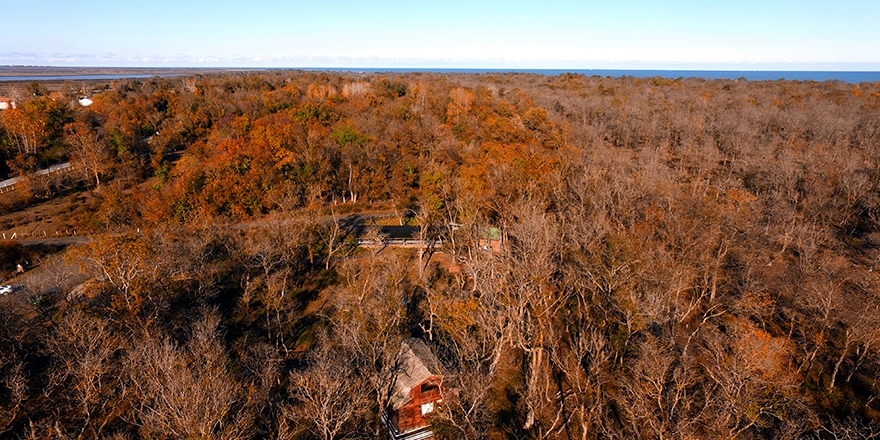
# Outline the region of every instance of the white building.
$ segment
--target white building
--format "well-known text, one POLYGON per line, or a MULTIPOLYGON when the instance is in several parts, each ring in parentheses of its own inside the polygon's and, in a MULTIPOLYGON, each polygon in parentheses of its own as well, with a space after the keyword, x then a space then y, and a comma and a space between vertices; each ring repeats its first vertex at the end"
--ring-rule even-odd
POLYGON ((4 97, 0 97, 0 110, 13 109, 17 108, 16 107, 16 102, 11 98, 4 97))

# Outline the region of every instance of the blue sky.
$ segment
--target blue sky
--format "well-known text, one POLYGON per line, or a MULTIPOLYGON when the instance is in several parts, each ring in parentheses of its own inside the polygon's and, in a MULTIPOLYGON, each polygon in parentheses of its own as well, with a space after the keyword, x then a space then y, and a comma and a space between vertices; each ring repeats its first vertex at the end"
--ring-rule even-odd
POLYGON ((696 69, 880 70, 880 0, 801 1, 761 0, 587 1, 453 0, 425 2, 389 0, 235 1, 223 0, 0 0, 0 65, 256 67, 447 67, 451 68, 696 69))

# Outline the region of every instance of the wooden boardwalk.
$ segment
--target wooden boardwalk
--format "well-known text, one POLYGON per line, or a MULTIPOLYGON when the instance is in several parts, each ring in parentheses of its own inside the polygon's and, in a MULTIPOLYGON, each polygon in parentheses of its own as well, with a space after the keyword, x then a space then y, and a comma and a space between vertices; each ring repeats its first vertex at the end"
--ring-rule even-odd
MULTIPOLYGON (((60 164, 51 166, 46 169, 40 170, 27 177, 31 179, 34 179, 59 173, 67 173, 76 169, 76 166, 70 162, 60 164)), ((25 180, 23 177, 17 177, 9 179, 0 182, 0 194, 2 194, 13 191, 19 186, 19 184, 25 180)))

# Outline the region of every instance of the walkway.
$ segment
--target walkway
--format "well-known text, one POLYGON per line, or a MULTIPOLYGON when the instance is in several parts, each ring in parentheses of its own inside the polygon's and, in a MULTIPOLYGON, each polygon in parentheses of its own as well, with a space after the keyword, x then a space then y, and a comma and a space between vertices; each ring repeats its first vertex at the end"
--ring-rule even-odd
MULTIPOLYGON (((49 168, 40 170, 32 174, 30 178, 34 178, 62 172, 69 172, 76 168, 69 162, 64 163, 51 166, 49 168)), ((0 194, 1 194, 15 190, 15 185, 23 181, 24 177, 17 177, 9 179, 0 182, 0 194)))

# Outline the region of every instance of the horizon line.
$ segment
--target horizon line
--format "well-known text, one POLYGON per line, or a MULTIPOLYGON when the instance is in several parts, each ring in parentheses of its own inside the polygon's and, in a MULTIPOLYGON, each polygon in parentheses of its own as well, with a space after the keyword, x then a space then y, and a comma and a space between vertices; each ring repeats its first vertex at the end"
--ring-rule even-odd
POLYGON ((385 67, 367 66, 268 66, 133 66, 107 65, 76 66, 62 65, 11 64, 0 65, 0 69, 17 68, 80 69, 177 70, 257 70, 261 71, 282 70, 374 71, 379 70, 392 72, 399 71, 415 72, 424 71, 487 71, 510 72, 545 71, 575 72, 582 71, 656 71, 673 72, 677 71, 688 72, 801 72, 858 73, 880 73, 880 69, 876 70, 863 70, 859 69, 843 70, 789 68, 785 69, 761 68, 680 68, 621 67, 615 68, 603 67, 597 68, 569 67, 440 67, 418 66, 414 67, 392 66, 385 67))

